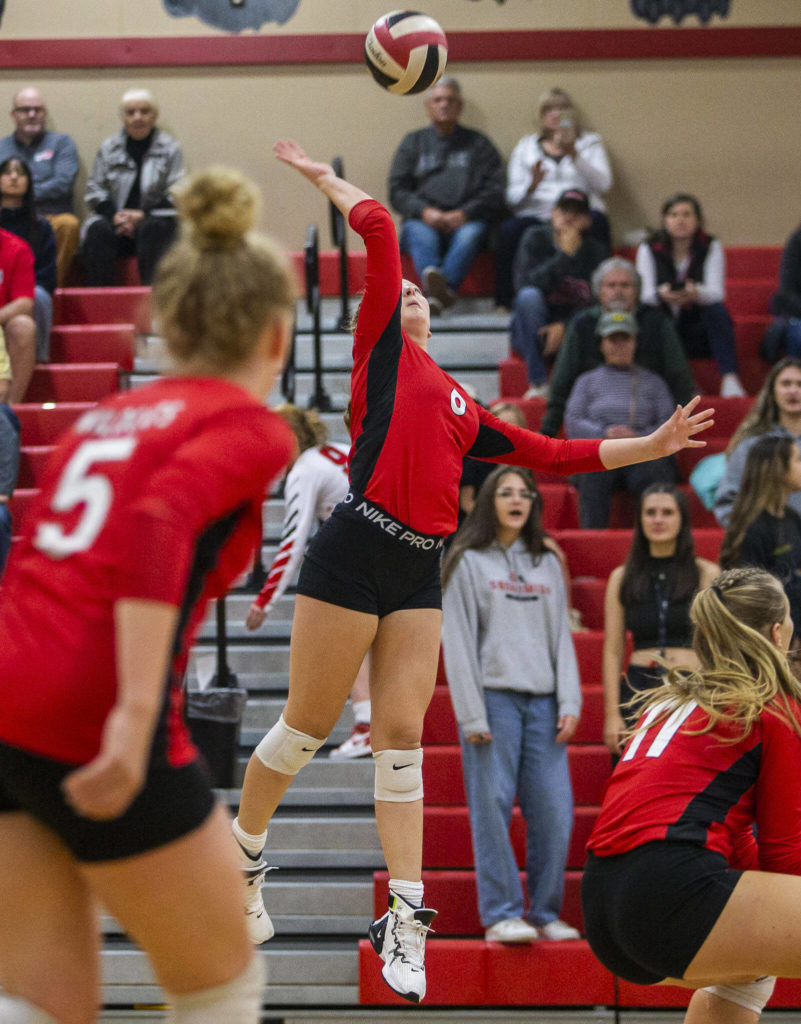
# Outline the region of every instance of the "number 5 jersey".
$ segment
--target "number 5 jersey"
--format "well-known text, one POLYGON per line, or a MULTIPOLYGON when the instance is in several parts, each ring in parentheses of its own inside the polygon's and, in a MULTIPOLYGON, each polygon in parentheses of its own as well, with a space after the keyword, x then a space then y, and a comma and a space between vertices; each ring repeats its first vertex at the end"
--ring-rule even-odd
POLYGON ((22 539, 12 552, 0 596, 0 741, 62 761, 83 764, 98 752, 102 727, 116 697, 114 604, 122 598, 164 602, 181 608, 165 689, 163 709, 153 744, 153 759, 178 766, 191 760, 195 753, 183 724, 181 682, 189 645, 210 599, 222 595, 249 563, 262 535, 261 509, 269 483, 288 461, 295 441, 286 423, 238 386, 215 378, 175 377, 110 399, 84 414, 62 439, 46 470, 41 492, 24 521, 22 539))

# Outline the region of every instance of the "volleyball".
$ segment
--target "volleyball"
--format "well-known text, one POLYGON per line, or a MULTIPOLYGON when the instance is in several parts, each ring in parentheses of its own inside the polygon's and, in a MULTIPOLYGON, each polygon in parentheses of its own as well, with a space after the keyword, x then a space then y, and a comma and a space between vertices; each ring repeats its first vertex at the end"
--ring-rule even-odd
POLYGON ((448 49, 446 37, 440 25, 432 18, 417 11, 399 10, 383 16, 371 28, 365 40, 364 54, 366 64, 376 81, 390 92, 401 95, 419 93, 433 86, 445 70, 448 49))

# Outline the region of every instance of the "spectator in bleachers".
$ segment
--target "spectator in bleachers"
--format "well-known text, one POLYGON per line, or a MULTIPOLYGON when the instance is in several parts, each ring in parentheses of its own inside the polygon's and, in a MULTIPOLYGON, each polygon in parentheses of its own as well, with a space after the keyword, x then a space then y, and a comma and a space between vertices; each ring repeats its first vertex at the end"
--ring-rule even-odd
POLYGON ((673 485, 658 483, 647 487, 640 497, 630 549, 624 564, 615 568, 609 576, 604 602, 604 638, 602 668, 604 695, 604 741, 614 758, 619 752, 623 731, 638 719, 637 709, 628 702, 663 682, 665 670, 678 666, 697 667, 697 658, 692 649, 692 629, 689 617, 689 605, 698 589, 709 585, 720 570, 717 564, 696 556, 687 497, 673 485), (627 671, 624 666, 627 630, 632 634, 633 648, 627 671))
POLYGON ((731 512, 720 555, 721 566, 725 569, 741 566, 755 566, 773 573, 782 583, 789 601, 795 636, 801 632, 801 516, 789 503, 790 497, 801 492, 801 452, 790 435, 773 433, 757 438, 748 451, 741 484, 731 512))
MULTIPOLYGON (((789 356, 782 359, 772 367, 748 414, 737 428, 726 450, 727 459, 724 473, 717 490, 714 507, 714 514, 719 524, 724 527, 728 525, 734 503, 741 489, 744 469, 748 453, 758 438, 767 434, 778 434, 792 437, 801 451, 801 359, 789 356)), ((795 493, 789 497, 789 505, 801 515, 801 494, 795 493)))
POLYGON ((602 197, 612 186, 612 173, 600 134, 583 131, 569 95, 561 88, 553 88, 541 96, 539 102, 539 131, 523 137, 514 148, 508 166, 506 201, 514 216, 501 224, 496 241, 496 305, 509 309, 513 299, 513 262, 521 238, 527 227, 548 222, 557 198, 568 188, 579 188, 589 196, 592 221, 591 232, 609 249, 611 245, 610 229, 602 197))
POLYGON ((108 286, 113 284, 117 257, 136 256, 141 282, 147 285, 151 284, 158 261, 173 241, 177 230, 177 219, 171 190, 185 173, 182 151, 177 140, 157 126, 159 110, 152 93, 145 89, 135 88, 124 92, 120 108, 124 128, 102 142, 86 186, 85 200, 91 214, 82 228, 82 247, 86 284, 90 286, 108 286))
POLYGON ((783 250, 779 275, 779 286, 771 301, 770 310, 775 318, 766 331, 761 348, 761 353, 768 362, 774 363, 784 354, 801 358, 801 226, 793 232, 787 241, 783 250))
POLYGON ((564 876, 573 821, 573 802, 566 746, 577 728, 581 705, 579 673, 568 620, 566 596, 559 561, 546 545, 541 523, 541 499, 532 476, 526 469, 501 466, 483 484, 474 507, 456 537, 443 565, 443 648, 450 693, 459 727, 465 787, 470 815, 480 916, 487 940, 514 943, 579 938, 578 931, 558 918, 563 900, 564 876), (530 905, 524 920, 524 897, 509 831, 515 795, 527 825, 526 867, 530 905))
POLYGON ((484 248, 491 225, 501 217, 504 205, 504 167, 502 158, 493 143, 483 134, 459 124, 463 103, 459 84, 454 78, 444 77, 425 94, 425 108, 432 124, 404 136, 394 156, 389 175, 390 204, 403 218, 400 239, 401 250, 410 255, 428 300, 431 313, 437 315, 454 304, 460 286, 479 252, 484 248))
POLYGON ((676 331, 673 319, 660 308, 643 304, 639 301, 641 282, 632 262, 614 255, 601 263, 592 275, 591 284, 597 303, 589 308, 578 312, 570 319, 550 376, 547 408, 540 429, 545 435, 556 436, 562 426, 564 408, 574 383, 580 374, 596 367, 602 362, 597 340, 597 324, 604 312, 628 312, 636 315, 638 330, 635 363, 663 377, 677 403, 686 404, 695 392, 691 369, 676 331))
POLYGON ((9 404, 22 402, 34 369, 36 356, 36 327, 34 317, 34 295, 35 289, 34 256, 29 244, 12 233, 0 228, 0 328, 2 328, 11 368, 11 383, 8 395, 9 404))
POLYGON ((57 244, 53 229, 47 219, 37 216, 32 172, 26 162, 17 157, 10 157, 0 163, 0 227, 13 233, 28 243, 33 251, 35 280, 34 303, 34 316, 36 327, 36 362, 49 362, 53 307, 52 296, 57 284, 57 244))
POLYGON ((12 520, 9 504, 17 481, 20 457, 20 424, 16 415, 7 404, 0 402, 0 577, 3 572, 10 548, 12 533, 12 520))
POLYGON ((79 222, 74 212, 74 188, 79 166, 77 147, 70 135, 46 130, 47 108, 39 91, 32 87, 23 87, 13 96, 11 115, 16 128, 12 134, 0 140, 0 161, 15 156, 25 161, 32 171, 37 212, 47 218, 55 234, 57 249, 57 282, 59 287, 63 287, 79 241, 79 222))
POLYGON ((567 323, 571 316, 591 304, 590 278, 607 254, 605 245, 589 235, 590 211, 587 195, 579 189, 568 189, 560 195, 551 213, 550 224, 529 227, 523 235, 515 258, 514 269, 515 300, 510 325, 510 342, 512 349, 526 361, 529 386, 524 397, 542 397, 548 394, 545 360, 555 356, 563 340, 567 323))
POLYGON ((725 397, 742 396, 746 393, 739 379, 733 322, 726 306, 725 254, 721 243, 705 231, 702 211, 698 199, 686 193, 677 193, 664 202, 661 212, 662 228, 637 248, 636 265, 642 279, 642 302, 652 305, 662 305, 675 319, 679 335, 689 358, 714 358, 721 375, 720 394, 725 397))
MULTIPOLYGON (((570 394, 565 411, 565 430, 568 438, 616 438, 646 436, 660 423, 675 405, 664 379, 634 363, 634 355, 637 343, 637 321, 631 313, 604 313, 598 321, 598 335, 603 364, 579 376, 570 394)), ((601 529, 608 527, 613 491, 625 489, 637 496, 653 482, 676 482, 677 470, 673 456, 615 469, 602 475, 582 473, 575 476, 579 499, 579 518, 582 528, 601 529)))

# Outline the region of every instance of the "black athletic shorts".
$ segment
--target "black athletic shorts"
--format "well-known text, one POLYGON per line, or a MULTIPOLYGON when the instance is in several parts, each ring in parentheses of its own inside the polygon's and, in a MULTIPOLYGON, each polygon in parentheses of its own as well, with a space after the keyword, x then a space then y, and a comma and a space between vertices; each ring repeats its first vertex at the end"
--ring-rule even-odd
POLYGON ((313 539, 302 564, 297 587, 298 593, 342 607, 382 617, 399 610, 431 608, 440 609, 442 604, 440 567, 443 538, 415 532, 371 502, 351 492, 322 525, 313 539))
POLYGON ((716 923, 742 873, 729 867, 725 858, 694 843, 659 841, 645 844, 619 856, 597 857, 590 853, 583 874, 581 892, 586 936, 595 955, 615 975, 637 984, 654 984, 668 977, 680 979, 716 923))
POLYGON ((44 824, 61 839, 78 861, 97 862, 113 860, 149 851, 181 837, 200 826, 212 811, 214 800, 208 776, 201 760, 176 768, 163 767, 151 770, 144 787, 123 815, 108 821, 93 821, 78 814, 65 802, 60 782, 77 767, 34 754, 0 742, 0 813, 24 811, 44 824))

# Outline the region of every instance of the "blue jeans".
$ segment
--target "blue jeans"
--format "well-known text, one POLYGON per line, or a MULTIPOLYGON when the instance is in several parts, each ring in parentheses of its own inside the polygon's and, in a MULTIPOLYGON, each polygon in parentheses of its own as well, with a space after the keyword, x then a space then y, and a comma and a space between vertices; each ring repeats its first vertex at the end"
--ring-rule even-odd
POLYGON ((688 358, 714 358, 722 375, 738 372, 734 328, 730 314, 722 302, 707 305, 698 304, 681 311, 677 323, 677 329, 688 358))
POLYGON ((524 897, 509 832, 514 800, 516 794, 527 826, 526 869, 530 906, 527 916, 534 925, 543 925, 558 918, 563 899, 564 877, 573 822, 573 803, 566 745, 553 742, 557 731, 557 705, 554 695, 537 696, 510 690, 484 690, 484 696, 492 742, 488 744, 468 744, 460 732, 464 778, 470 816, 480 916, 484 928, 506 919, 524 916, 524 897))
POLYGON ((786 351, 787 355, 797 358, 801 358, 801 319, 793 317, 789 317, 787 321, 785 329, 785 337, 786 351))
POLYGON ((50 337, 53 320, 53 304, 51 295, 42 287, 36 284, 34 300, 34 317, 36 329, 36 362, 48 362, 50 357, 50 337))
POLYGON ((440 270, 452 291, 457 291, 478 254, 484 247, 489 225, 482 221, 469 221, 451 235, 438 232, 420 220, 407 220, 402 225, 400 237, 400 249, 411 256, 418 275, 422 280, 423 271, 430 266, 440 270))
POLYGON ((544 383, 547 375, 544 361, 540 352, 539 330, 547 325, 549 321, 548 305, 540 289, 529 286, 520 289, 515 298, 510 324, 510 343, 513 350, 525 360, 529 384, 535 385, 544 383))

